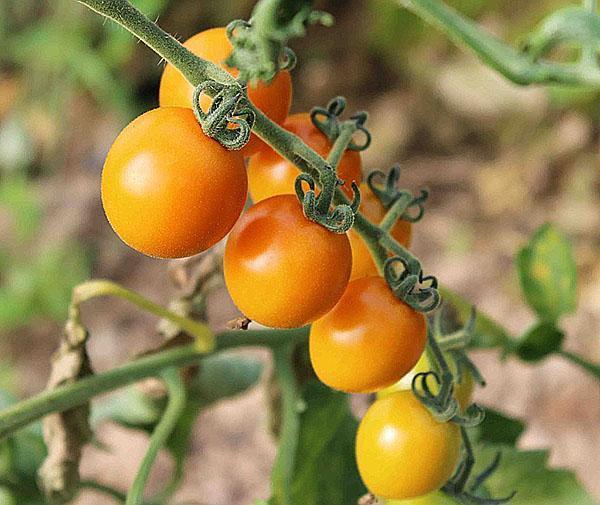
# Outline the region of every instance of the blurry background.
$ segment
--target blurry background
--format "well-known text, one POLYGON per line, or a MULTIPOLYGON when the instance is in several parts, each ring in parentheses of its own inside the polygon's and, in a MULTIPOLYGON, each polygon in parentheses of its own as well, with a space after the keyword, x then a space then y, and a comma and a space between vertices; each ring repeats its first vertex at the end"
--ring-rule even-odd
MULTIPOLYGON (((433 274, 519 335, 534 319, 521 300, 512 258, 528 237, 544 221, 554 221, 573 241, 578 262, 580 301, 577 314, 567 319, 567 348, 597 362, 600 358, 600 94, 557 87, 518 88, 490 71, 391 0, 331 0, 318 3, 338 21, 332 29, 310 28, 309 38, 291 42, 300 60, 294 74, 294 112, 304 111, 339 94, 347 96, 350 110, 367 109, 374 142, 364 154, 365 168, 387 170, 396 161, 402 162, 404 184, 414 190, 425 184, 433 192, 425 218, 415 228, 414 250, 433 274)), ((92 276, 111 278, 164 304, 173 296, 164 262, 141 256, 120 243, 105 220, 100 203, 100 176, 104 155, 122 127, 140 113, 157 105, 157 86, 162 67, 151 50, 72 0, 0 0, 0 387, 21 396, 39 391, 45 383, 73 284, 92 276)), ((476 395, 478 400, 529 421, 521 446, 552 448, 551 465, 572 468, 595 497, 600 497, 600 388, 587 374, 556 357, 534 367, 481 352, 475 356, 490 384, 476 395)), ((268 495, 268 474, 275 450, 265 428, 264 387, 259 387, 247 396, 222 403, 201 416, 180 499, 200 499, 214 505, 238 505, 268 495)), ((100 300, 85 309, 85 320, 92 333, 90 351, 95 368, 110 368, 160 341, 154 329, 155 320, 116 300, 100 300)), ((138 0, 133 3, 182 40, 203 29, 250 16, 252 0, 138 0)), ((565 0, 455 0, 448 2, 514 44, 552 9, 571 3, 565 0)), ((107 424, 98 435, 111 452, 91 447, 84 454, 83 474, 125 489, 132 479, 145 449, 145 437, 107 424)), ((210 316, 216 328, 237 315, 223 291, 211 301, 210 316)), ((111 503, 87 491, 76 500, 79 505, 111 503)), ((164 457, 156 471, 154 487, 158 488, 170 463, 164 457)))

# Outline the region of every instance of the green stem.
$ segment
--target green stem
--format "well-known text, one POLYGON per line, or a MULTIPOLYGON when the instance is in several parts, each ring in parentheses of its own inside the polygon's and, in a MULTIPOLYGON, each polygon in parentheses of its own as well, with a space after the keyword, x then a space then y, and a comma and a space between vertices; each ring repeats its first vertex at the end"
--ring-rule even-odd
POLYGON ((573 353, 563 350, 559 350, 558 354, 587 371, 597 379, 600 380, 600 365, 592 363, 587 361, 583 358, 573 353))
MULTIPOLYGON (((11 406, 0 412, 0 440, 15 430, 33 422, 53 412, 62 412, 86 403, 93 397, 153 376, 165 368, 186 366, 198 363, 207 354, 201 351, 193 344, 160 351, 154 354, 144 356, 122 366, 84 378, 73 383, 43 392, 11 406)), ((291 330, 260 330, 228 331, 221 333, 217 336, 215 350, 219 351, 231 348, 247 346, 276 346, 288 342, 297 342, 305 340, 308 334, 308 327, 291 330)))
POLYGON ((186 389, 177 369, 173 368, 169 368, 161 374, 167 388, 168 396, 168 403, 161 419, 157 425, 151 436, 148 449, 143 459, 133 484, 127 496, 126 505, 142 505, 143 501, 144 489, 154 462, 161 448, 164 446, 176 425, 179 418, 185 406, 186 398, 186 389))
POLYGON ((195 338, 195 344, 199 352, 210 352, 214 347, 214 335, 208 326, 188 318, 179 315, 157 304, 134 292, 130 291, 123 287, 111 281, 105 280, 93 280, 80 284, 74 288, 71 305, 71 310, 77 310, 80 304, 92 298, 103 296, 115 296, 126 300, 134 304, 144 310, 173 323, 187 333, 195 338))
POLYGON ((296 452, 300 429, 299 406, 301 400, 292 364, 292 355, 295 345, 287 344, 273 350, 275 375, 282 393, 282 420, 277 454, 272 473, 272 481, 273 495, 277 505, 291 505, 291 487, 294 471, 296 452))
POLYGON ((379 224, 380 228, 389 233, 391 230, 404 213, 412 200, 412 195, 408 192, 403 192, 391 206, 379 224))
POLYGON ((82 480, 79 485, 80 488, 85 489, 89 489, 103 494, 114 499, 114 501, 120 504, 125 503, 126 498, 125 494, 109 486, 99 483, 95 481, 87 480, 82 480))
POLYGON ((526 85, 538 83, 557 83, 571 85, 588 85, 600 89, 600 69, 578 64, 567 64, 544 62, 532 62, 528 56, 521 53, 493 35, 482 29, 476 24, 439 0, 396 0, 398 3, 437 27, 456 43, 471 50, 488 66, 494 69, 510 80, 521 85, 526 85))
POLYGON ((98 13, 112 20, 125 28, 146 44, 164 59, 176 67, 194 87, 206 80, 211 80, 225 84, 231 84, 235 82, 233 76, 218 66, 194 55, 173 37, 162 29, 126 0, 77 0, 81 3, 98 13))

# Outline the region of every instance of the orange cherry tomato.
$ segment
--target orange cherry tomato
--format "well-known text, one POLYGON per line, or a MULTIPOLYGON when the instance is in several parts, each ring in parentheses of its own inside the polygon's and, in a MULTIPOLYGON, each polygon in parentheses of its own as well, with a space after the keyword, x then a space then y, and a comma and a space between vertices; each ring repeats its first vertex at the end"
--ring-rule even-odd
POLYGON ((348 392, 361 393, 376 391, 394 384, 414 367, 424 350, 426 339, 426 322, 424 316, 396 298, 382 277, 367 277, 350 282, 340 300, 332 310, 312 325, 309 340, 310 357, 315 372, 321 381, 332 388, 348 392))
MULTIPOLYGON (((353 267, 351 276, 351 280, 363 277, 378 275, 377 268, 367 246, 358 233, 354 230, 350 230, 348 234, 353 254, 353 267)), ((359 188, 361 193, 361 204, 359 210, 367 219, 376 224, 380 222, 385 215, 386 211, 383 205, 366 183, 362 183, 359 188)), ((402 246, 409 247, 412 239, 412 225, 409 221, 399 220, 391 230, 391 234, 402 246)), ((252 185, 252 180, 249 175, 249 184, 252 185)))
POLYGON ((226 285, 235 304, 248 318, 269 327, 291 328, 306 325, 329 311, 341 297, 347 285, 351 269, 351 251, 346 235, 333 233, 306 218, 296 195, 280 195, 262 201, 250 208, 237 223, 228 238, 224 258, 224 272, 226 285))
POLYGON ((388 499, 406 499, 425 495, 439 489, 451 477, 459 459, 461 442, 460 429, 456 424, 445 422, 438 422, 410 391, 402 391, 377 400, 368 410, 359 426, 356 442, 356 455, 359 472, 366 486, 373 495, 388 499))
MULTIPOLYGON (((268 149, 259 152, 249 160, 248 167, 249 189, 250 195, 253 201, 257 202, 278 194, 295 194, 294 186, 295 181, 300 171, 295 165, 283 158, 272 149, 268 149)), ((289 116, 283 123, 282 127, 301 138, 305 143, 323 157, 327 157, 333 145, 329 140, 312 122, 308 113, 300 113, 289 116)), ((361 156, 358 151, 347 150, 342 157, 337 171, 339 178, 345 181, 343 189, 348 196, 352 197, 351 182, 355 181, 358 185, 362 179, 362 165, 361 156)))
MULTIPOLYGON (((280 71, 269 85, 259 81, 256 85, 248 85, 248 97, 252 103, 274 122, 281 123, 288 115, 292 97, 292 86, 290 73, 286 71, 280 71)), ((224 63, 232 51, 233 47, 226 34, 226 28, 220 27, 203 31, 189 38, 183 45, 194 54, 213 63, 218 64, 234 76, 238 74, 237 69, 228 67, 224 63)), ((165 68, 160 82, 159 93, 159 102, 162 107, 169 106, 187 107, 191 108, 194 88, 174 66, 167 64, 165 68)), ((252 133, 250 140, 242 150, 244 156, 249 156, 268 146, 252 133)), ((201 100, 201 106, 203 110, 207 110, 210 104, 210 98, 203 96, 201 100)))
POLYGON ((204 135, 190 108, 155 108, 135 119, 119 135, 110 149, 104 165, 101 188, 103 205, 108 220, 119 237, 131 247, 149 256, 171 258, 191 256, 209 248, 224 237, 232 227, 243 209, 247 193, 247 180, 242 154, 227 150, 216 141, 204 135))

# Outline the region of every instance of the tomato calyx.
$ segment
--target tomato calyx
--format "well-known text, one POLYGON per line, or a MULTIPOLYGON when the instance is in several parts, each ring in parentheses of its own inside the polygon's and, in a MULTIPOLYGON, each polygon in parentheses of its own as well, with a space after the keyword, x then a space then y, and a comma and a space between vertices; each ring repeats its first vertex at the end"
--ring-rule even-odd
POLYGON ((317 24, 328 26, 333 25, 333 18, 329 13, 312 9, 312 3, 307 0, 303 0, 295 2, 288 2, 280 6, 277 2, 259 2, 252 13, 251 21, 239 20, 234 20, 227 27, 227 35, 235 49, 226 61, 229 66, 238 68, 240 80, 248 82, 262 81, 269 84, 280 70, 291 70, 296 64, 296 56, 286 44, 290 38, 299 37, 305 34, 307 26, 317 24), (275 23, 273 13, 276 7, 280 12, 275 23))
POLYGON ((201 83, 195 88, 193 96, 193 110, 196 118, 200 124, 204 133, 217 141, 226 148, 230 150, 239 150, 248 143, 255 118, 255 114, 249 103, 245 87, 239 84, 224 84, 209 80, 201 83), (199 101, 204 93, 212 98, 212 102, 207 112, 203 111, 199 101), (231 125, 236 125, 232 129, 231 125))
MULTIPOLYGON (((325 108, 321 107, 314 107, 311 111, 310 116, 313 123, 322 133, 328 137, 331 142, 335 142, 340 135, 341 131, 339 118, 346 108, 346 101, 344 97, 338 96, 331 100, 325 108)), ((356 143, 352 138, 347 145, 347 149, 358 151, 362 151, 368 148, 371 142, 371 134, 365 126, 368 115, 365 111, 360 111, 349 118, 355 123, 356 130, 362 132, 365 138, 362 143, 356 143)))
MULTIPOLYGON (((401 166, 395 163, 387 175, 382 172, 377 170, 370 173, 367 179, 367 183, 372 192, 378 197, 384 207, 388 209, 388 213, 395 216, 396 220, 401 219, 413 223, 418 222, 423 216, 425 211, 424 205, 430 195, 428 189, 421 189, 419 196, 413 196, 411 192, 405 189, 399 190, 397 186, 401 173, 401 166)), ((395 219, 391 224, 395 224, 395 219)))
POLYGON ((384 266, 384 277, 390 288, 398 298, 402 300, 416 310, 420 312, 428 312, 436 308, 442 300, 438 290, 438 282, 436 277, 429 275, 425 277, 419 263, 411 261, 400 256, 392 256, 385 261, 384 266), (402 267, 400 270, 398 266, 402 267))
POLYGON ((483 378, 475 366, 466 355, 464 350, 473 336, 475 321, 475 312, 473 309, 469 320, 462 330, 462 349, 455 344, 454 349, 447 351, 449 355, 455 362, 456 375, 452 373, 438 340, 443 341, 441 325, 441 311, 437 312, 432 323, 428 325, 427 338, 428 344, 427 348, 428 358, 432 365, 433 370, 417 373, 412 380, 412 391, 437 420, 444 422, 452 422, 463 427, 471 427, 480 424, 484 417, 484 410, 476 404, 471 404, 462 413, 459 403, 453 394, 455 384, 460 383, 465 373, 465 366, 478 384, 484 384, 483 378), (433 379, 438 387, 437 394, 433 392, 428 382, 429 377, 433 379))

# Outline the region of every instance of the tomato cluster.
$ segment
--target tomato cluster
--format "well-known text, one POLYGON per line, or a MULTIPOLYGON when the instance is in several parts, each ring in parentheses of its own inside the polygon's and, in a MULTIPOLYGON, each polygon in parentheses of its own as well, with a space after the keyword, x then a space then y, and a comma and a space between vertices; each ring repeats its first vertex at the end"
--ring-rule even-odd
MULTIPOLYGON (((312 366, 320 380, 334 389, 355 393, 380 392, 380 396, 363 418, 357 435, 356 454, 359 470, 367 487, 376 495, 393 500, 425 495, 437 489, 449 478, 457 462, 460 442, 459 429, 449 423, 438 423, 416 397, 398 383, 418 364, 426 343, 426 317, 396 297, 379 272, 365 244, 356 232, 337 234, 306 218, 293 187, 300 170, 253 135, 242 151, 232 151, 205 135, 191 108, 194 89, 177 69, 167 64, 160 83, 159 107, 138 117, 121 132, 108 153, 102 176, 102 200, 107 218, 120 238, 134 249, 153 257, 172 258, 191 256, 209 248, 229 234, 223 264, 225 282, 234 304, 251 320, 273 328, 293 328, 310 324, 309 349, 312 366), (243 213, 248 191, 255 203, 243 213)), ((292 89, 288 71, 279 72, 270 84, 260 83, 248 87, 248 97, 265 115, 293 133, 324 158, 332 148, 332 141, 314 125, 308 113, 289 115, 292 89)), ((236 71, 224 63, 232 48, 223 28, 214 28, 195 35, 183 44, 191 51, 236 75, 236 71)), ((350 183, 362 181, 362 163, 359 151, 346 150, 338 167, 338 176, 346 182, 341 188, 349 194, 350 183)), ((376 224, 387 211, 367 184, 361 184, 361 213, 376 224)), ((389 233, 401 244, 410 245, 411 223, 400 220, 389 233)), ((199 107, 207 109, 211 99, 203 96, 199 107)))

